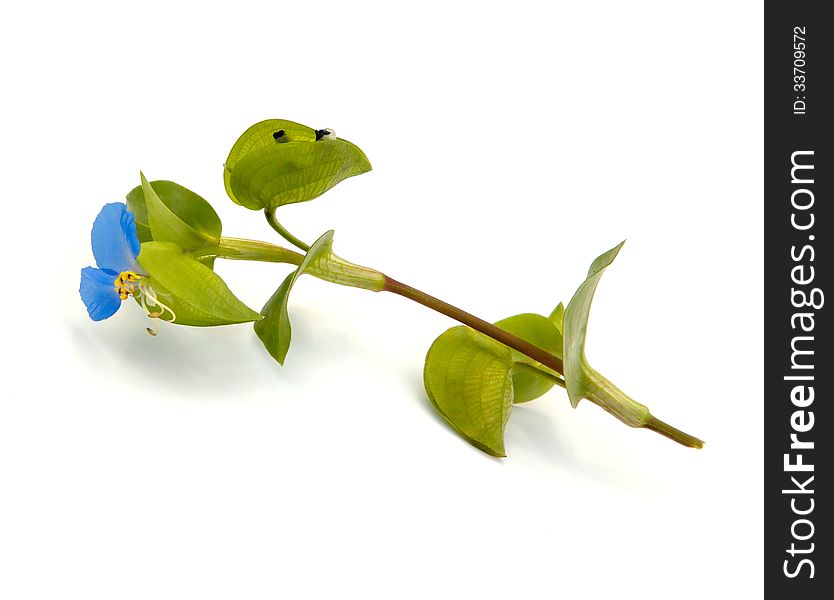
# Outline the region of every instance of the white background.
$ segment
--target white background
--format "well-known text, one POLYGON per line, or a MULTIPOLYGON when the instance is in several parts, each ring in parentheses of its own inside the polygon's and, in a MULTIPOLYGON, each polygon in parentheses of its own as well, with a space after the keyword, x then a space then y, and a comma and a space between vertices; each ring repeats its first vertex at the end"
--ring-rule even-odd
MULTIPOLYGON (((0 403, 0 594, 4 599, 363 598, 757 598, 762 587, 762 14, 758 2, 489 2, 177 3, 26 3, 5 9, 0 29, 3 62, 2 135, 2 399, 0 403), (262 217, 225 198, 220 171, 230 145, 247 126, 264 118, 285 118, 334 130, 364 148, 375 168, 311 203, 282 210, 284 224, 307 241, 334 227, 338 254, 434 293, 489 320, 527 311, 544 312, 571 297, 594 257, 627 237, 629 241, 597 290, 588 344, 590 362, 659 417, 707 440, 704 451, 688 450, 648 431, 631 430, 586 401, 573 411, 561 389, 514 411, 506 431, 507 459, 492 459, 463 442, 433 413, 421 387, 422 362, 428 346, 452 321, 402 299, 301 279, 289 302, 295 335, 285 368, 273 363, 247 325, 204 330, 167 326, 153 339, 137 306, 129 302, 108 322, 90 323, 77 294, 79 269, 92 262, 88 230, 103 203, 120 200, 137 182, 140 167, 152 179, 174 179, 213 202, 229 235, 275 240, 262 217)), ((241 298, 258 309, 289 270, 282 265, 218 263, 218 271, 241 298)))

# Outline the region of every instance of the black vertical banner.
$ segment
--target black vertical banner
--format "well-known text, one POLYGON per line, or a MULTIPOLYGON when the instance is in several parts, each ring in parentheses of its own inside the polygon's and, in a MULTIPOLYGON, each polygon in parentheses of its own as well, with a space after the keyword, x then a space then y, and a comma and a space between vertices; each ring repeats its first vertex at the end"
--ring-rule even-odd
POLYGON ((834 21, 826 18, 828 3, 781 0, 765 2, 765 324, 765 524, 764 578, 766 598, 798 598, 809 600, 834 597, 834 536, 831 531, 834 447, 834 418, 832 388, 834 373, 832 310, 834 291, 831 286, 834 188, 834 134, 829 113, 834 110, 831 81, 834 76, 834 21))

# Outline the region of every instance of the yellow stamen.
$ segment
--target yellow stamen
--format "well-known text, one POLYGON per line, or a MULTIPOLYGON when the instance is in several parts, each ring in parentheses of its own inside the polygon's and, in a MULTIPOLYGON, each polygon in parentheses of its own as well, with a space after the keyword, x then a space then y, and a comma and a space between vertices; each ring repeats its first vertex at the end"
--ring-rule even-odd
POLYGON ((134 272, 126 271, 120 273, 118 277, 114 281, 114 289, 120 295, 121 300, 125 300, 129 297, 134 295, 135 289, 134 283, 139 281, 142 277, 134 272))

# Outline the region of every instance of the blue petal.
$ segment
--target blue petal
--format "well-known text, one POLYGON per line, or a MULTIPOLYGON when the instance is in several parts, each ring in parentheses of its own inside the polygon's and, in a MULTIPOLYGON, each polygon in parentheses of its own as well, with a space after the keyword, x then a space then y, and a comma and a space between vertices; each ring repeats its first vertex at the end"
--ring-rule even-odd
POLYGON ((91 267, 81 269, 80 295, 92 320, 99 321, 110 317, 117 311, 121 304, 121 299, 114 287, 114 281, 118 275, 114 273, 91 267))
POLYGON ((95 220, 92 230, 92 248, 98 267, 119 273, 123 271, 138 271, 139 267, 136 258, 140 250, 140 243, 138 238, 133 214, 129 211, 124 203, 111 203, 104 206, 95 220))

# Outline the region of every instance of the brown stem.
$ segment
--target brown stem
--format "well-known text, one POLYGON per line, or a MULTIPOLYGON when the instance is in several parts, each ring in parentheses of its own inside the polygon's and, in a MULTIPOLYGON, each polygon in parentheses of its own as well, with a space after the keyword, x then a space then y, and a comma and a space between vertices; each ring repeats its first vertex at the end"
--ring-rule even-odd
POLYGON ((412 287, 385 276, 383 291, 391 292, 402 296, 448 316, 533 359, 559 373, 563 373, 563 364, 561 359, 530 343, 521 338, 452 305, 412 287))
MULTIPOLYGON (((492 324, 450 304, 385 275, 383 290, 400 295, 450 317, 523 354, 558 373, 563 375, 563 363, 561 359, 530 343, 492 324)), ((644 425, 636 425, 623 417, 610 407, 588 398, 630 426, 643 427, 660 434, 684 446, 698 449, 703 448, 704 442, 650 415, 644 425)))

